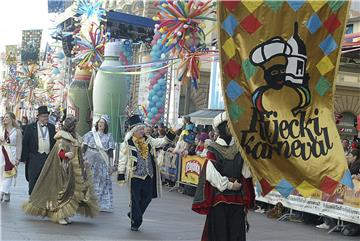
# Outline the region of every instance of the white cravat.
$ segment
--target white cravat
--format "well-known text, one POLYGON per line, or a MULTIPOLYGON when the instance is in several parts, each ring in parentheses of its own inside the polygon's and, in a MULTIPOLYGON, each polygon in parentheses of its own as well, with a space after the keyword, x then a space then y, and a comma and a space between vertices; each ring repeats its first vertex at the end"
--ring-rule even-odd
POLYGON ((40 153, 44 153, 48 154, 50 151, 50 145, 49 134, 48 127, 46 126, 41 126, 40 122, 38 122, 38 152, 40 153))

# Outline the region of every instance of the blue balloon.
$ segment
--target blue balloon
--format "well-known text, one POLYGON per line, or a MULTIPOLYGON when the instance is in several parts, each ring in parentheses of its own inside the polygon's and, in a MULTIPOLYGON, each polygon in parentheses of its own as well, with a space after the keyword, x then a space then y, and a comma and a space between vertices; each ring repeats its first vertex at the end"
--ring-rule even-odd
POLYGON ((149 112, 148 114, 148 118, 150 121, 153 117, 154 116, 152 112, 149 112))
POLYGON ((153 115, 157 115, 155 114, 159 111, 158 110, 156 107, 152 107, 151 109, 151 113, 153 113, 153 115))
POLYGON ((158 80, 158 84, 162 85, 161 86, 165 84, 165 80, 166 79, 162 78, 158 80))
POLYGON ((155 95, 152 97, 152 101, 156 103, 159 99, 159 97, 155 95))
POLYGON ((160 90, 160 85, 159 84, 155 84, 153 87, 153 90, 157 91, 160 90))
POLYGON ((157 108, 161 108, 163 105, 163 103, 161 102, 157 102, 156 105, 157 108))
POLYGON ((163 97, 164 93, 162 90, 160 90, 156 92, 156 95, 159 97, 163 97))

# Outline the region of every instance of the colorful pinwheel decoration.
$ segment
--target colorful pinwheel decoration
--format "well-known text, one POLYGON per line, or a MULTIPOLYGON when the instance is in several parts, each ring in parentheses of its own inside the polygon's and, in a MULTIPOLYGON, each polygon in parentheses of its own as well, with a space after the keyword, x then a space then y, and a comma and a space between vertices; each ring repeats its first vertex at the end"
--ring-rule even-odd
POLYGON ((182 82, 186 82, 190 79, 192 84, 195 89, 198 89, 198 81, 200 77, 200 63, 204 61, 204 60, 207 61, 212 58, 216 56, 217 56, 218 51, 216 50, 210 50, 207 48, 202 46, 202 47, 197 48, 193 47, 191 48, 183 47, 184 51, 181 54, 181 58, 182 60, 180 65, 179 66, 178 70, 180 74, 179 75, 178 80, 182 82))
POLYGON ((72 60, 77 63, 81 67, 98 68, 102 62, 104 58, 103 56, 106 40, 107 39, 104 27, 103 25, 99 26, 94 32, 94 24, 92 24, 91 29, 88 34, 89 34, 89 40, 85 37, 80 35, 75 38, 76 44, 73 51, 77 54, 75 56, 72 60))
POLYGON ((33 89, 37 87, 39 83, 37 74, 39 69, 39 66, 36 64, 27 65, 25 64, 21 64, 18 69, 17 74, 17 75, 20 79, 20 82, 25 84, 28 89, 33 89))
POLYGON ((212 13, 213 5, 212 1, 208 1, 204 2, 191 0, 187 1, 171 1, 160 1, 158 7, 160 10, 153 19, 159 22, 159 24, 155 25, 155 30, 166 37, 163 39, 162 44, 166 46, 168 51, 177 45, 181 47, 185 46, 190 40, 189 46, 195 45, 194 41, 200 39, 201 43, 205 41, 205 34, 203 30, 205 27, 204 20, 216 21, 217 20, 208 16, 212 13))
POLYGON ((104 1, 100 0, 95 1, 89 0, 78 0, 77 3, 77 8, 76 15, 81 17, 83 20, 94 19, 98 20, 99 21, 104 20, 104 16, 106 15, 106 10, 101 7, 104 1))

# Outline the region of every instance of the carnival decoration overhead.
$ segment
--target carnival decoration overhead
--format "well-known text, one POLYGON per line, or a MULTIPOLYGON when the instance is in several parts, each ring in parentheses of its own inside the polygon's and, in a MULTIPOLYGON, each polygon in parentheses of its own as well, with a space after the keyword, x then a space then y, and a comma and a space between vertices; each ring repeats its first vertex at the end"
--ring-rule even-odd
POLYGON ((105 14, 106 16, 106 11, 102 6, 102 5, 104 1, 100 0, 77 0, 76 3, 76 15, 80 17, 82 21, 86 21, 95 22, 104 20, 105 14))
MULTIPOLYGON (((206 35, 204 31, 206 26, 204 20, 216 21, 215 18, 210 17, 214 12, 215 3, 211 1, 160 1, 158 5, 159 11, 153 19, 160 22, 155 26, 155 30, 162 38, 161 44, 165 46, 162 50, 163 51, 162 56, 171 51, 174 56, 181 55, 182 66, 179 70, 180 81, 186 82, 190 80, 194 88, 197 89, 200 70, 199 54, 206 55, 208 50, 205 39, 206 35), (198 51, 198 49, 202 49, 202 51, 198 51)), ((155 33, 154 40, 156 37, 155 33)))
POLYGON ((37 63, 39 60, 40 47, 42 34, 42 30, 23 30, 22 33, 21 57, 22 64, 23 63, 37 63))
MULTIPOLYGON (((151 55, 153 62, 169 59, 171 57, 181 58, 181 66, 179 69, 180 81, 186 82, 190 79, 193 86, 197 89, 200 73, 200 66, 199 55, 203 55, 208 53, 205 43, 205 39, 206 35, 204 31, 205 26, 204 21, 207 20, 216 21, 209 15, 213 13, 214 5, 211 1, 191 1, 159 1, 157 4, 159 11, 153 19, 159 23, 155 25, 155 34, 153 37, 151 55), (198 51, 201 47, 202 51, 198 51)), ((148 121, 152 124, 163 121, 166 92, 168 68, 164 67, 168 64, 166 62, 162 63, 158 63, 152 66, 153 72, 150 73, 150 77, 149 94, 148 98, 149 104, 147 108, 148 116, 148 121)))
POLYGON ((17 45, 7 45, 6 48, 6 55, 5 60, 7 65, 16 65, 17 61, 17 45))
POLYGON ((222 84, 226 107, 230 117, 230 126, 239 146, 242 155, 246 160, 264 196, 274 188, 286 197, 295 191, 307 198, 318 189, 330 194, 341 184, 352 187, 353 183, 347 165, 333 116, 335 75, 339 59, 349 3, 348 1, 220 1, 218 15, 220 30, 220 40, 219 45, 222 69, 222 84))
POLYGON ((160 34, 165 35, 161 43, 166 46, 165 53, 176 46, 182 47, 185 46, 190 47, 196 45, 196 42, 199 38, 201 42, 205 42, 205 34, 203 29, 205 28, 204 20, 210 20, 215 21, 215 19, 209 17, 213 9, 213 5, 212 1, 194 1, 192 0, 188 1, 160 1, 158 8, 161 9, 153 19, 160 22, 155 27, 160 34))
POLYGON ((103 24, 96 28, 95 24, 92 24, 87 36, 80 34, 75 37, 75 41, 76 45, 73 50, 74 53, 76 53, 73 61, 81 67, 98 68, 102 62, 104 58, 103 56, 105 44, 107 39, 103 24))
MULTIPOLYGON (((149 123, 154 124, 161 121, 164 114, 165 108, 164 109, 165 104, 166 86, 166 75, 169 69, 161 67, 166 66, 166 62, 159 62, 151 66, 152 70, 153 69, 157 71, 152 71, 149 75, 150 82, 149 85, 149 90, 147 112, 147 118, 149 123)), ((166 46, 162 44, 163 39, 165 36, 160 37, 160 34, 155 34, 152 43, 153 47, 150 54, 152 61, 155 62, 162 60, 160 59, 165 59, 166 49, 165 51, 166 46)))

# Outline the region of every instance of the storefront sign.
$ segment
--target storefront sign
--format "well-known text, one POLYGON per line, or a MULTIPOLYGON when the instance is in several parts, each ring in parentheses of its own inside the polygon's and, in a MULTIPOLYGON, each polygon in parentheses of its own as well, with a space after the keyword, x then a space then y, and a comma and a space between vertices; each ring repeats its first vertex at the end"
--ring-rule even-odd
POLYGON ((357 135, 357 131, 355 127, 342 125, 337 125, 339 133, 340 134, 355 135, 357 135))

